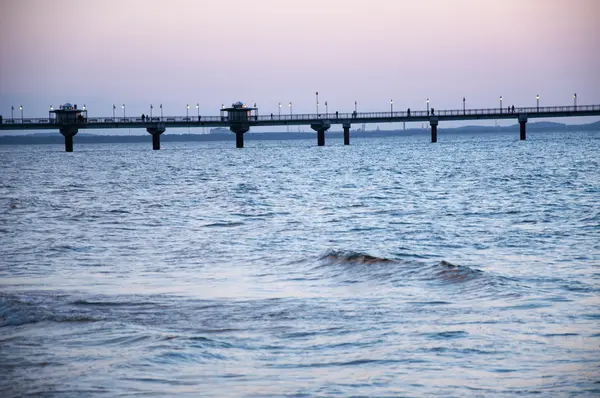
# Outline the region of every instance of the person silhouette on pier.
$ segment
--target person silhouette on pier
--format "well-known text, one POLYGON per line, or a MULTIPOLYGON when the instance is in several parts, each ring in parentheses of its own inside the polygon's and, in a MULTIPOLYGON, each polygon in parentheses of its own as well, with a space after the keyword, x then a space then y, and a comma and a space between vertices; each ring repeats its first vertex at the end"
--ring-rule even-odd
POLYGON ((143 123, 146 119, 146 118, 145 114, 142 114, 141 117, 143 123))
POLYGON ((339 114, 337 110, 336 113, 335 111, 336 119, 340 117, 338 116, 339 114))
POLYGON ((407 117, 410 117, 411 116, 411 112, 409 107, 407 110, 407 117))
POLYGON ((434 109, 432 106, 431 110, 431 114, 433 117, 434 113, 434 109))
POLYGON ((512 107, 512 113, 515 113, 515 108, 513 104, 512 107))

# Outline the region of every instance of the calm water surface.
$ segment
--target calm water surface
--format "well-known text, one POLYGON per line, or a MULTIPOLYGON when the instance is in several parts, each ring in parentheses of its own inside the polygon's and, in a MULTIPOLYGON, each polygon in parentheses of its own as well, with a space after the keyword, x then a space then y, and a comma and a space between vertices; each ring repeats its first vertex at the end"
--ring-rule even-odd
POLYGON ((595 396, 600 389, 600 132, 531 134, 524 143, 515 135, 442 135, 435 145, 425 136, 359 140, 344 148, 339 139, 328 139, 326 147, 316 148, 316 141, 247 142, 247 149, 236 150, 232 142, 163 144, 163 151, 152 151, 150 144, 75 145, 75 153, 64 154, 62 146, 0 146, 0 396, 218 396, 222 397, 319 396, 595 396))

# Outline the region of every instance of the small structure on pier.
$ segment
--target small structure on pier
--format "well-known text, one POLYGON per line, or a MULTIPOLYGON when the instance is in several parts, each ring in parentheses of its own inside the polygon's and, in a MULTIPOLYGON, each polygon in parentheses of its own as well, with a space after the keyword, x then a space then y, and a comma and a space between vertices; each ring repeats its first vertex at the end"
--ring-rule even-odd
POLYGON ((257 112, 258 108, 254 107, 247 107, 243 102, 239 101, 232 104, 232 106, 228 108, 223 107, 221 110, 222 116, 227 118, 226 120, 230 122, 247 122, 251 120, 256 120, 257 112), (222 113, 227 112, 227 117, 222 113), (255 111, 253 116, 252 112, 255 111))
POLYGON ((84 105, 83 109, 78 109, 76 104, 74 105, 70 103, 65 103, 55 110, 50 109, 50 114, 54 114, 55 123, 64 124, 69 124, 82 123, 87 120, 87 111, 85 105, 84 105))
POLYGON ((258 120, 257 112, 259 108, 253 107, 247 107, 243 102, 239 101, 228 108, 222 107, 221 112, 221 120, 226 121, 230 123, 230 130, 236 134, 236 148, 243 148, 244 144, 243 134, 247 132, 250 127, 249 122, 253 120, 258 120), (223 112, 228 112, 226 117, 223 112), (252 115, 252 111, 254 111, 255 115, 252 115))
POLYGON ((60 133, 65 137, 65 152, 73 152, 73 138, 78 132, 78 124, 82 124, 87 122, 87 111, 84 104, 83 109, 78 109, 76 104, 65 103, 56 110, 51 109, 49 114, 55 114, 55 119, 54 123, 61 125, 59 128, 60 133))

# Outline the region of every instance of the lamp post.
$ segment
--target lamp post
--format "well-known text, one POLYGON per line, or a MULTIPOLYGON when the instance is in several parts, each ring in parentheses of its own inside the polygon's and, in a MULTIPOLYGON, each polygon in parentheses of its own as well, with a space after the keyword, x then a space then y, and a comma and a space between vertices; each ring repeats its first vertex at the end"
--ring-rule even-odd
POLYGON ((537 110, 538 113, 539 111, 539 99, 540 97, 538 93, 536 96, 537 110))
POLYGON ((466 100, 464 96, 463 99, 463 114, 466 115, 466 100))
POLYGON ((162 122, 163 114, 163 106, 164 105, 160 104, 160 114, 161 120, 162 122))
POLYGON ((573 96, 574 98, 574 106, 576 110, 577 104, 577 95, 575 92, 573 96))
POLYGON ((316 101, 317 117, 319 113, 319 102, 318 97, 319 93, 317 91, 316 94, 316 101))
POLYGON ((116 106, 117 105, 113 104, 113 121, 115 118, 115 114, 116 106))
POLYGON ((11 121, 15 122, 14 121, 14 106, 11 106, 11 121))
POLYGON ((189 119, 189 104, 186 104, 186 121, 190 120, 189 119))
POLYGON ((429 115, 429 105, 430 101, 428 97, 426 101, 427 107, 427 115, 429 115))
POLYGON ((290 118, 291 120, 292 118, 292 112, 293 114, 292 109, 293 111, 292 106, 292 102, 289 102, 290 118))
POLYGON ((20 105, 21 119, 22 124, 23 122, 23 107, 24 106, 20 105))
POLYGON ((502 106, 503 98, 504 97, 500 96, 500 113, 502 113, 502 106))
POLYGON ((196 106, 197 112, 197 116, 200 121, 199 107, 199 103, 197 103, 196 106))
POLYGON ((280 120, 281 118, 281 106, 282 106, 280 102, 278 104, 278 116, 280 120))
POLYGON ((122 104, 123 114, 123 118, 125 118, 125 104, 122 104))
POLYGON ((355 104, 354 111, 356 115, 357 112, 357 102, 355 99, 355 103, 354 106, 355 104))
POLYGON ((50 108, 49 115, 50 122, 52 123, 52 116, 53 106, 51 105, 48 107, 50 108))
POLYGON ((150 104, 150 120, 152 120, 152 114, 153 106, 154 105, 150 104))
POLYGON ((390 112, 391 112, 390 116, 393 117, 393 99, 391 99, 390 102, 390 112))
POLYGON ((326 111, 326 116, 328 113, 328 103, 329 102, 325 101, 326 111))

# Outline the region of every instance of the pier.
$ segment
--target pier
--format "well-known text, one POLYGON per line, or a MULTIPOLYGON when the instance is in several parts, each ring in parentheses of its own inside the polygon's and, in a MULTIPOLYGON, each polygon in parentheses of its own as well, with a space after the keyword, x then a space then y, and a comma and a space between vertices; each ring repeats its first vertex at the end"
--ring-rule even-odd
POLYGON ((600 116, 600 105, 583 105, 536 107, 437 110, 433 108, 425 110, 413 111, 409 110, 403 111, 371 112, 330 113, 298 114, 260 114, 258 108, 246 106, 239 102, 228 108, 222 107, 219 116, 210 116, 122 117, 88 117, 88 110, 84 108, 78 110, 76 105, 66 104, 55 110, 51 109, 47 118, 4 118, 0 120, 0 130, 58 130, 65 138, 65 152, 73 152, 73 137, 82 129, 111 129, 136 128, 145 129, 152 137, 152 146, 154 150, 160 150, 160 136, 169 128, 228 127, 235 135, 237 148, 244 148, 244 135, 250 128, 260 127, 309 125, 317 134, 317 146, 325 146, 325 133, 333 125, 341 125, 344 133, 344 145, 350 145, 350 131, 352 124, 360 124, 414 122, 429 122, 432 143, 437 142, 439 122, 450 121, 489 120, 509 119, 517 121, 520 126, 520 140, 526 140, 526 125, 529 119, 595 116, 600 116))

